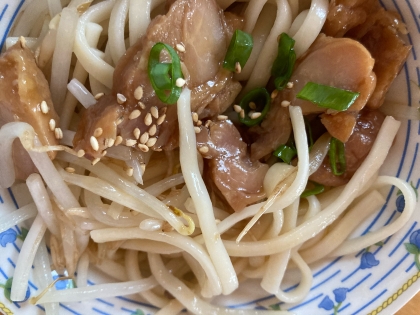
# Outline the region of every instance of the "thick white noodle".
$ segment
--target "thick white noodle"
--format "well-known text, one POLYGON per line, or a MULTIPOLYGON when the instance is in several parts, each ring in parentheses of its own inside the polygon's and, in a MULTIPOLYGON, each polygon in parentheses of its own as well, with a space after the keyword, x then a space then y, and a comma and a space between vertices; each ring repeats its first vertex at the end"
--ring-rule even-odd
POLYGON ((235 290, 238 286, 238 280, 229 256, 224 247, 217 228, 212 205, 209 194, 200 173, 197 158, 196 137, 191 116, 191 110, 190 99, 191 91, 185 87, 177 103, 178 118, 179 122, 180 154, 180 163, 185 182, 194 204, 200 223, 201 230, 204 237, 204 242, 221 282, 223 294, 229 294, 235 290))
POLYGON ((172 299, 168 304, 159 310, 157 311, 155 315, 175 315, 181 312, 184 308, 184 307, 178 300, 174 299, 172 299))
POLYGON ((74 36, 75 34, 77 22, 79 17, 76 9, 64 8, 61 13, 61 19, 57 30, 56 45, 53 55, 52 64, 50 85, 51 97, 56 111, 60 116, 63 109, 63 104, 65 99, 72 55, 73 51, 74 36))
POLYGON ((24 37, 28 36, 32 28, 36 21, 43 11, 47 12, 48 8, 48 3, 44 0, 34 0, 26 2, 29 3, 26 7, 19 19, 16 23, 11 35, 15 37, 24 36, 24 37))
POLYGON ((280 252, 294 247, 313 237, 337 219, 341 214, 360 193, 364 190, 366 185, 375 174, 383 163, 391 146, 400 125, 400 123, 389 116, 385 118, 376 140, 370 152, 365 160, 353 176, 340 195, 327 207, 317 215, 311 218, 299 226, 292 230, 275 238, 265 241, 235 243, 235 241, 223 241, 226 247, 230 256, 241 256, 245 257, 267 255, 280 252))
POLYGON ((30 203, 30 204, 24 206, 10 213, 1 216, 0 219, 0 233, 1 233, 28 219, 35 217, 38 213, 36 205, 34 203, 30 203))
POLYGON ((112 10, 110 17, 108 32, 108 42, 110 46, 110 50, 113 62, 116 65, 120 59, 124 54, 126 50, 124 33, 127 16, 128 14, 129 0, 117 0, 117 1, 112 10))
POLYGON ((24 241, 19 255, 17 260, 13 278, 12 287, 10 297, 12 301, 24 301, 28 284, 29 276, 34 259, 39 245, 43 237, 46 230, 46 226, 43 221, 40 215, 37 215, 24 241))
POLYGON ((134 45, 134 44, 140 37, 144 35, 148 26, 150 22, 150 17, 152 0, 129 0, 129 40, 130 46, 134 45))
POLYGON ((112 80, 114 69, 113 67, 95 54, 90 47, 90 46, 86 37, 86 28, 88 23, 93 22, 98 24, 105 20, 109 17, 115 2, 112 0, 101 2, 92 6, 81 16, 77 25, 76 34, 74 45, 74 51, 79 61, 87 72, 108 88, 112 88, 112 80))
POLYGON ((37 207, 38 211, 47 227, 51 233, 55 235, 60 240, 60 232, 58 222, 56 217, 53 211, 50 199, 41 177, 39 174, 34 173, 30 175, 27 179, 26 183, 34 201, 37 207))
POLYGON ((211 305, 203 300, 192 291, 180 280, 173 275, 168 271, 159 255, 148 253, 149 264, 152 272, 159 284, 163 287, 170 293, 192 313, 195 314, 218 315, 287 315, 292 313, 285 311, 271 311, 249 310, 232 309, 211 305))
POLYGON ((63 8, 62 7, 60 0, 47 0, 48 4, 48 6, 49 12, 51 17, 53 17, 62 11, 63 8))
POLYGON ((294 49, 296 53, 297 58, 301 56, 310 46, 315 40, 319 34, 326 20, 328 12, 329 0, 312 0, 310 8, 305 20, 300 28, 293 37, 295 41, 294 49))
POLYGON ((157 283, 153 276, 145 279, 134 281, 129 281, 117 283, 99 284, 81 288, 77 288, 55 291, 49 291, 39 299, 38 303, 63 302, 61 303, 70 302, 77 302, 102 298, 114 297, 117 294, 123 296, 137 293, 151 289, 155 287, 157 283))

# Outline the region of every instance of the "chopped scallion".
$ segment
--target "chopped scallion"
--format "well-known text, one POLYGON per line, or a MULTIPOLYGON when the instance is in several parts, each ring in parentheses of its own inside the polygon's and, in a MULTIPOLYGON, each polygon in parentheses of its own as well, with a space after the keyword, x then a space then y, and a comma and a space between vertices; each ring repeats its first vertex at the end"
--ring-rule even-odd
POLYGON ((271 98, 268 92, 265 88, 258 88, 251 91, 245 95, 239 104, 243 111, 238 114, 240 122, 248 126, 258 125, 264 118, 268 112, 270 107, 271 98), (250 105, 252 102, 255 109, 251 109, 250 105))
POLYGON ((169 45, 159 42, 154 45, 151 49, 148 64, 148 75, 154 90, 155 90, 156 94, 161 101, 168 104, 175 104, 181 93, 182 88, 176 86, 176 80, 179 78, 183 78, 180 61, 179 57, 174 49, 169 45), (169 54, 171 58, 171 63, 160 63, 160 55, 162 50, 166 50, 169 54))
POLYGON ((253 39, 251 35, 247 33, 240 30, 235 30, 235 31, 230 43, 224 60, 223 67, 231 71, 236 71, 236 62, 240 62, 239 63, 242 69, 244 67, 252 51, 253 47, 253 39))
POLYGON ((343 174, 346 170, 346 166, 345 147, 344 143, 337 139, 333 137, 332 137, 330 142, 329 155, 330 163, 332 171, 334 175, 339 176, 343 174))
POLYGON ((306 189, 301 195, 302 198, 305 198, 310 196, 315 195, 322 193, 325 189, 324 185, 311 181, 307 182, 314 187, 310 189, 306 189))
POLYGON ((280 145, 273 153, 273 155, 277 157, 287 164, 291 164, 290 163, 295 156, 296 156, 297 152, 296 148, 292 146, 284 145, 280 145))
POLYGON ((296 59, 296 54, 294 48, 295 40, 285 33, 281 33, 278 48, 278 54, 273 64, 272 68, 271 73, 274 78, 274 83, 277 90, 281 90, 285 88, 291 77, 294 66, 296 59))
POLYGON ((345 111, 353 104, 360 94, 360 93, 341 89, 325 85, 319 84, 312 82, 308 82, 300 92, 296 96, 297 98, 309 101, 321 107, 330 109, 338 111, 345 111))

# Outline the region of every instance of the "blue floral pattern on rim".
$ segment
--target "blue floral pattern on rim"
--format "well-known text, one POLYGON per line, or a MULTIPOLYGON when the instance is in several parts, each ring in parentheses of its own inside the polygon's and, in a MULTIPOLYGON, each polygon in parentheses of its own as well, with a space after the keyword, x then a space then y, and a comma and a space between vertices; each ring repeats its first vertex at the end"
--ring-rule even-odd
POLYGON ((334 299, 336 303, 336 305, 327 294, 324 298, 318 306, 318 307, 326 310, 329 311, 333 310, 335 315, 339 313, 339 309, 346 298, 348 290, 348 288, 338 288, 334 290, 333 289, 334 299))

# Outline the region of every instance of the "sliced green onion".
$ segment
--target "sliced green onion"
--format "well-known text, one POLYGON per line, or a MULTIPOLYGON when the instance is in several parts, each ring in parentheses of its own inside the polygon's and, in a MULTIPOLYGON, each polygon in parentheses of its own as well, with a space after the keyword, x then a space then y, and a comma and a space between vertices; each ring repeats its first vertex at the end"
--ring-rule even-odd
POLYGON ((308 184, 310 184, 314 186, 312 189, 306 189, 301 195, 302 198, 305 198, 310 196, 315 195, 322 193, 325 189, 324 185, 311 181, 309 181, 308 184))
POLYGON ((342 175, 346 171, 346 167, 345 148, 344 143, 337 139, 333 137, 332 137, 330 142, 329 155, 331 168, 334 175, 338 176, 342 175))
POLYGON ((244 112, 242 115, 242 112, 238 114, 240 122, 248 126, 258 125, 264 118, 268 112, 270 107, 271 98, 268 92, 265 88, 259 88, 251 91, 244 96, 239 105, 244 112), (251 101, 255 104, 256 108, 251 110, 250 106, 251 101), (254 111, 254 116, 258 116, 254 118, 250 117, 252 115, 251 111, 254 111), (258 115, 259 112, 262 115, 258 115))
POLYGON ((289 36, 285 33, 282 33, 279 40, 278 49, 278 54, 273 64, 272 68, 271 73, 274 78, 274 83, 277 90, 281 90, 285 88, 291 77, 294 66, 296 59, 296 54, 294 50, 295 40, 289 36))
POLYGON ((308 82, 300 92, 296 96, 297 98, 305 100, 312 102, 321 107, 331 109, 338 111, 345 111, 353 104, 360 94, 360 93, 341 89, 312 82, 308 82))
POLYGON ((148 75, 154 90, 155 90, 156 94, 161 101, 167 104, 175 104, 181 93, 182 88, 175 85, 178 78, 183 78, 183 73, 182 75, 180 60, 175 50, 169 45, 159 42, 154 45, 151 49, 148 64, 148 75), (160 63, 160 55, 162 50, 166 50, 169 54, 171 58, 172 63, 160 63))
POLYGON ((280 159, 284 162, 288 164, 290 164, 293 158, 297 155, 297 151, 295 147, 286 145, 280 145, 273 153, 273 155, 280 159))
POLYGON ((224 60, 223 67, 231 71, 236 71, 236 64, 238 61, 242 69, 249 58, 253 48, 253 39, 251 35, 247 33, 240 30, 235 30, 235 31, 230 43, 224 60))

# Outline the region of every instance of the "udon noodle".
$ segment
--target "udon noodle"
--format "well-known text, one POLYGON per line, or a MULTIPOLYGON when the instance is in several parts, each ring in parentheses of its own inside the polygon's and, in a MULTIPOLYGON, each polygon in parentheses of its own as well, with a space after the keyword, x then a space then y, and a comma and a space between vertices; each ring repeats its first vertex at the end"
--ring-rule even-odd
MULTIPOLYGON (((31 302, 44 305, 47 314, 59 314, 59 302, 71 302, 139 293, 139 298, 160 309, 156 314, 177 314, 185 308, 195 314, 287 314, 287 311, 238 310, 211 304, 211 300, 220 295, 229 295, 248 279, 260 279, 261 288, 287 305, 302 301, 312 286, 311 264, 325 258, 350 254, 383 240, 403 227, 414 211, 416 196, 409 184, 397 178, 378 175, 400 125, 392 116, 386 117, 368 154, 346 184, 333 187, 318 195, 301 197, 308 185, 308 178, 317 172, 328 155, 331 136, 327 133, 319 136, 310 148, 305 108, 282 103, 290 121, 297 158, 290 165, 267 158, 257 158, 271 166, 264 177, 262 198, 234 211, 208 182, 208 153, 212 148, 204 145, 200 134, 206 122, 197 119, 191 109, 195 91, 188 86, 190 69, 183 65, 187 82, 172 112, 179 129, 175 131, 177 145, 170 150, 151 149, 159 138, 153 138, 160 119, 170 112, 156 113, 156 125, 150 127, 145 140, 138 130, 136 139, 108 138, 106 150, 99 158, 74 145, 83 111, 93 107, 101 98, 113 93, 113 77, 119 62, 148 31, 158 14, 165 14, 175 1, 149 0, 63 0, 34 0, 26 2, 6 43, 7 48, 17 45, 30 48, 34 53, 37 64, 48 80, 52 103, 59 117, 58 145, 45 145, 31 125, 23 121, 9 122, 0 128, 0 187, 11 187, 16 180, 13 156, 13 142, 20 141, 37 170, 25 179, 32 203, 0 217, 0 232, 25 221, 32 221, 16 265, 11 292, 11 301, 24 300, 32 264, 35 265, 37 284, 44 292, 31 302), (352 232, 384 203, 382 188, 396 186, 404 194, 405 210, 390 224, 362 236, 350 238, 352 232), (53 289, 50 264, 58 272, 75 280, 76 288, 57 291, 53 289), (293 291, 285 292, 281 289, 284 277, 290 268, 299 268, 301 275, 300 283, 293 291), (98 269, 117 281, 87 286, 90 268, 98 269), (47 249, 47 244, 51 253, 51 264, 47 249), (51 151, 58 152, 52 160, 51 151), (149 139, 155 139, 149 147, 149 139)), ((277 57, 279 34, 286 33, 295 40, 294 50, 297 58, 306 56, 323 29, 331 4, 326 0, 300 1, 288 0, 236 2, 232 0, 219 0, 217 5, 224 10, 243 16, 242 30, 252 34, 254 46, 246 65, 232 77, 242 84, 237 100, 256 88, 271 86, 271 68, 277 57)), ((237 115, 231 107, 213 117, 220 125, 238 123, 237 115)), ((98 141, 95 137, 89 144, 97 152, 98 141)), ((177 53, 193 48, 180 46, 177 53)), ((133 111, 129 120, 141 115, 133 111)), ((209 121, 207 128, 216 122, 209 121)))

